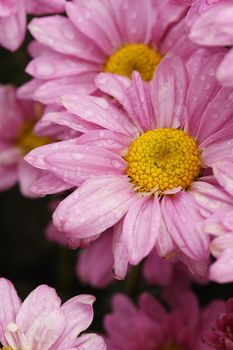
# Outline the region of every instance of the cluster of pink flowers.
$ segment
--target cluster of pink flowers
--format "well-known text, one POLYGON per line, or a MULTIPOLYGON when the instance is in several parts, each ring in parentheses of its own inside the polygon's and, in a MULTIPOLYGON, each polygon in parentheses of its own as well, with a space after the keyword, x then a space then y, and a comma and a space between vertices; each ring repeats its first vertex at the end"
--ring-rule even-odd
POLYGON ((210 281, 221 283, 233 282, 233 97, 233 0, 50 0, 1 0, 0 5, 0 45, 11 51, 17 50, 24 40, 27 28, 32 36, 28 49, 31 58, 25 70, 31 76, 30 80, 18 87, 7 85, 0 85, 0 191, 8 190, 18 182, 21 195, 32 198, 59 194, 59 198, 51 197, 52 220, 46 230, 46 238, 73 249, 80 248, 75 270, 78 280, 102 290, 117 280, 130 279, 135 270, 148 286, 157 286, 161 289, 160 302, 146 291, 140 295, 137 308, 128 296, 119 293, 113 297, 113 313, 104 317, 104 329, 101 335, 83 333, 92 322, 94 297, 89 295, 77 296, 62 304, 54 289, 44 285, 37 287, 22 304, 10 280, 0 278, 0 348, 7 350, 85 350, 200 350, 233 348, 233 326, 232 299, 227 303, 225 313, 223 301, 215 300, 201 309, 191 287, 192 282, 205 285, 210 281), (34 15, 27 27, 27 15, 34 15))

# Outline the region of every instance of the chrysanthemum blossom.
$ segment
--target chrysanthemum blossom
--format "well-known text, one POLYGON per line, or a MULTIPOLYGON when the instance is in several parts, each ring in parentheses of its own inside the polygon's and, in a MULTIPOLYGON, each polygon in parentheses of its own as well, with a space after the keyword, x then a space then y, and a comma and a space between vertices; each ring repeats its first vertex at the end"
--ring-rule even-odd
POLYGON ((26 17, 27 13, 36 14, 56 13, 64 11, 65 0, 5 0, 1 0, 0 7, 0 45, 12 51, 17 50, 22 43, 24 39, 26 31, 26 17))
POLYGON ((148 350, 208 350, 212 348, 202 343, 201 335, 205 327, 210 327, 215 318, 224 308, 223 302, 216 300, 209 304, 205 309, 201 310, 195 297, 191 292, 187 291, 186 293, 181 294, 173 309, 169 312, 154 298, 149 294, 145 293, 140 296, 137 308, 128 297, 118 294, 113 298, 113 312, 105 317, 104 322, 106 333, 106 342, 109 350, 139 350, 141 349, 148 350))
POLYGON ((225 306, 225 310, 220 311, 213 323, 211 328, 206 327, 206 330, 202 337, 204 342, 209 345, 211 349, 215 349, 222 350, 227 349, 229 350, 233 348, 233 299, 231 298, 226 302, 225 306))
POLYGON ((35 78, 20 89, 20 97, 32 96, 37 100, 46 104, 54 102, 63 94, 84 91, 90 93, 97 89, 93 80, 99 72, 109 72, 131 78, 132 71, 138 71, 146 82, 151 80, 155 70, 165 53, 171 51, 187 59, 197 46, 189 40, 184 30, 184 21, 182 21, 185 11, 180 6, 169 4, 169 0, 149 0, 145 1, 137 0, 110 0, 106 1, 98 0, 89 1, 82 0, 66 2, 66 16, 53 16, 33 19, 29 25, 29 29, 36 40, 30 46, 30 53, 34 57, 25 70, 35 78))
POLYGON ((215 0, 211 1, 197 0, 192 5, 186 17, 186 28, 190 33, 189 38, 198 44, 210 47, 217 47, 219 46, 228 48, 223 59, 219 65, 216 73, 216 77, 223 86, 233 86, 233 67, 232 63, 233 59, 233 5, 232 1, 226 0, 215 0))
POLYGON ((203 50, 193 57, 191 64, 195 72, 188 86, 185 66, 180 58, 173 56, 165 57, 157 69, 151 86, 143 82, 139 75, 135 73, 132 82, 110 74, 100 74, 96 81, 99 88, 112 95, 124 108, 118 108, 102 98, 82 95, 69 95, 62 98, 63 105, 73 114, 70 119, 72 125, 79 124, 81 119, 94 123, 105 129, 87 132, 79 138, 41 147, 30 152, 25 159, 33 166, 48 171, 74 186, 80 187, 60 203, 53 216, 54 224, 66 235, 70 245, 74 248, 79 246, 81 240, 95 240, 103 232, 110 227, 114 228, 113 249, 115 264, 115 274, 120 278, 124 277, 128 263, 136 265, 156 247, 159 255, 164 257, 178 256, 188 264, 190 269, 194 269, 196 262, 199 266, 207 260, 209 253, 209 238, 201 229, 202 220, 218 209, 226 209, 231 201, 230 195, 219 185, 218 181, 224 185, 228 191, 232 193, 229 171, 222 167, 222 159, 232 163, 232 147, 233 125, 232 110, 233 102, 231 89, 220 88, 214 77, 215 68, 222 56, 218 54, 205 58, 203 50))
POLYGON ((93 321, 93 309, 92 305, 95 299, 92 295, 79 295, 74 297, 61 305, 61 301, 54 289, 46 285, 41 285, 31 292, 22 303, 12 283, 8 279, 0 278, 0 343, 3 347, 2 350, 62 350, 66 349, 79 350, 85 349, 90 350, 105 350, 106 346, 102 338, 95 334, 83 334, 93 321))
MULTIPOLYGON (((36 193, 31 191, 31 187, 37 179, 43 179, 44 175, 47 181, 52 180, 53 186, 47 182, 48 186, 54 192, 56 188, 62 190, 71 187, 62 181, 46 173, 31 166, 23 159, 25 155, 34 148, 48 143, 55 140, 56 138, 61 139, 65 138, 64 125, 60 129, 58 124, 46 129, 46 136, 42 133, 36 134, 35 131, 36 124, 43 113, 43 106, 39 103, 21 100, 16 97, 16 89, 12 86, 9 85, 5 86, 0 86, 0 190, 7 190, 18 182, 22 194, 29 197, 34 197, 36 193)), ((38 131, 43 131, 42 129, 38 131)))
POLYGON ((204 228, 205 232, 213 237, 211 241, 210 248, 211 253, 217 260, 211 265, 210 270, 210 279, 219 283, 225 283, 233 281, 233 268, 232 264, 233 256, 233 219, 232 215, 233 211, 233 205, 231 208, 223 212, 218 212, 209 217, 204 223, 204 228))

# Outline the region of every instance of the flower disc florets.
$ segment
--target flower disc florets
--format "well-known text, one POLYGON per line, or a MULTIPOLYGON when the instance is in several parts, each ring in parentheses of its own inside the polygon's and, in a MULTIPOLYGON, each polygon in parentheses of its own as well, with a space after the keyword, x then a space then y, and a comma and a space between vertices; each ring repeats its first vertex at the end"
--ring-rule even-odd
POLYGON ((127 175, 130 177, 131 181, 140 192, 150 192, 156 190, 163 192, 179 187, 186 188, 197 178, 200 173, 202 165, 200 154, 196 141, 182 130, 167 128, 151 130, 141 135, 130 145, 129 150, 125 158, 128 164, 127 171, 127 175))
POLYGON ((162 57, 156 50, 149 46, 144 44, 129 44, 124 46, 110 56, 104 68, 105 72, 126 76, 130 78, 133 71, 138 71, 143 79, 145 81, 149 81, 152 79, 155 70, 162 58, 162 57))

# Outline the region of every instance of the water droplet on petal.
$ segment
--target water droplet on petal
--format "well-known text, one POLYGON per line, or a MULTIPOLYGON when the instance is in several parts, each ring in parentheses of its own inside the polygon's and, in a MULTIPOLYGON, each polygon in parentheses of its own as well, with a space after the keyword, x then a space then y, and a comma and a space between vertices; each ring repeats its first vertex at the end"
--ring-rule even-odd
POLYGON ((72 157, 77 160, 81 160, 86 156, 84 154, 77 152, 73 154, 72 157))

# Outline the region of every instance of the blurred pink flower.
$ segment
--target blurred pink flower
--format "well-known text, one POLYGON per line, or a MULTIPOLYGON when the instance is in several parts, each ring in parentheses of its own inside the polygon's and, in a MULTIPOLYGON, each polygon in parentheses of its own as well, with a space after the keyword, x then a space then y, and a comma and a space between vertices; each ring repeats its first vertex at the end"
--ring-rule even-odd
POLYGON ((115 275, 119 278, 124 278, 128 264, 136 265, 156 247, 159 255, 165 257, 176 256, 184 261, 189 267, 207 264, 209 253, 209 236, 203 233, 201 224, 206 217, 218 209, 225 210, 231 201, 230 195, 219 185, 217 181, 224 185, 228 191, 232 193, 229 166, 232 162, 232 143, 233 129, 232 108, 233 104, 232 89, 221 88, 214 78, 215 67, 223 55, 215 54, 206 58, 202 50, 189 62, 193 69, 192 76, 188 85, 185 66, 180 58, 173 56, 166 56, 157 69, 151 86, 143 82, 139 75, 135 72, 132 81, 110 74, 100 74, 96 81, 99 88, 111 95, 122 104, 123 108, 116 107, 103 98, 81 95, 69 95, 62 97, 63 104, 72 115, 69 121, 74 125, 82 120, 94 123, 105 129, 90 131, 76 139, 40 147, 30 152, 25 159, 33 166, 48 171, 62 180, 79 188, 60 203, 53 216, 54 223, 66 236, 71 247, 77 248, 84 239, 89 242, 98 238, 100 234, 110 227, 114 229, 113 247, 115 275), (221 167, 226 158, 228 162, 228 171, 221 167), (172 141, 165 148, 167 138, 172 141))
POLYGON ((83 349, 98 350, 105 350, 106 346, 102 338, 95 334, 83 334, 79 336, 79 334, 87 329, 93 321, 93 309, 92 305, 95 299, 92 295, 81 295, 74 297, 61 305, 61 300, 57 295, 55 290, 46 285, 42 285, 33 290, 22 304, 13 285, 9 280, 2 278, 0 280, 0 343, 5 347, 2 349, 7 349, 16 350, 20 349, 35 350, 62 350, 66 349, 79 350, 83 349))
POLYGON ((59 12, 63 12, 64 8, 65 0, 5 0, 1 0, 0 5, 0 44, 7 49, 13 51, 17 50, 22 43, 24 39, 26 31, 26 17, 27 13, 38 14, 54 13, 59 12))
POLYGON ((225 283, 233 281, 233 263, 232 265, 233 257, 233 215, 232 217, 233 210, 233 206, 231 208, 223 212, 218 212, 209 217, 204 223, 204 231, 213 237, 210 246, 210 250, 212 254, 217 260, 211 265, 210 270, 210 279, 219 283, 225 283))
POLYGON ((174 350, 207 350, 212 348, 207 345, 203 344, 201 340, 201 335, 204 329, 210 327, 216 317, 223 309, 223 302, 217 300, 212 302, 203 310, 200 309, 197 299, 190 291, 180 294, 180 297, 170 312, 167 312, 163 305, 159 303, 156 299, 149 294, 145 293, 140 296, 137 308, 128 297, 118 294, 113 298, 113 313, 105 316, 104 323, 107 335, 105 339, 109 350, 174 350))
POLYGON ((169 4, 169 0, 149 0, 145 1, 137 0, 97 0, 89 1, 82 0, 66 2, 66 16, 52 16, 33 19, 29 26, 30 30, 36 41, 31 43, 29 50, 33 58, 25 70, 35 78, 20 88, 20 96, 25 98, 29 95, 40 102, 47 104, 53 103, 59 100, 60 95, 79 92, 91 93, 96 90, 94 79, 98 73, 105 71, 131 77, 132 70, 137 70, 147 82, 152 79, 155 69, 164 54, 171 51, 187 59, 197 46, 185 34, 183 17, 185 12, 180 6, 169 4))
POLYGON ((211 330, 208 330, 208 327, 206 327, 206 331, 203 335, 203 339, 206 344, 210 346, 210 348, 215 349, 222 350, 226 349, 231 350, 233 347, 233 299, 229 299, 226 303, 225 306, 225 310, 219 311, 219 315, 215 316, 216 321, 212 324, 211 330))
POLYGON ((177 0, 176 3, 181 3, 189 5, 192 5, 186 16, 186 29, 188 30, 190 39, 194 41, 195 43, 209 47, 227 47, 225 55, 223 59, 220 63, 216 73, 216 77, 223 86, 233 86, 233 33, 233 5, 232 1, 226 0, 214 0, 208 1, 204 0, 188 1, 177 0))
POLYGON ((70 137, 78 134, 62 127, 56 124, 47 125, 46 137, 41 127, 40 133, 35 134, 36 123, 43 113, 43 106, 39 103, 21 100, 16 97, 16 89, 12 86, 9 85, 5 86, 0 86, 0 191, 8 189, 19 182, 20 190, 22 194, 28 197, 34 197, 37 195, 31 189, 32 184, 39 182, 45 177, 47 180, 46 194, 49 187, 54 192, 57 188, 59 192, 71 186, 52 175, 38 169, 29 165, 23 158, 32 148, 52 141, 56 139, 65 139, 68 134, 70 137))

